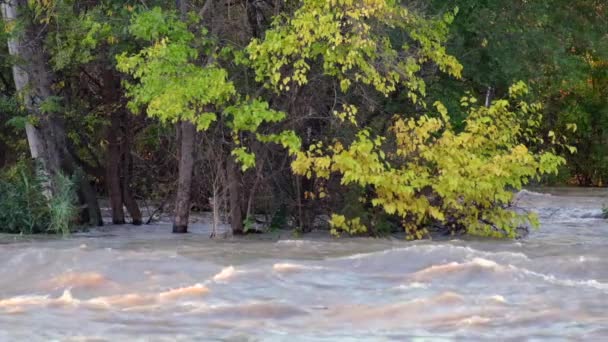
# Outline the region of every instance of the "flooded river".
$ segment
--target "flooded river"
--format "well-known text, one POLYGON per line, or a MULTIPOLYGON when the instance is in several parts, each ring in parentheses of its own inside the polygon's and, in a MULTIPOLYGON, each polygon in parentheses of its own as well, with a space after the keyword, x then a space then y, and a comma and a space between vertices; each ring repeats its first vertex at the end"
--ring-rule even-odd
POLYGON ((608 193, 604 190, 552 190, 548 193, 522 192, 517 205, 540 212, 542 227, 521 241, 470 240, 411 242, 385 239, 297 239, 284 234, 279 240, 265 236, 254 239, 210 241, 205 226, 195 226, 193 235, 173 236, 168 225, 133 228, 124 227, 78 235, 61 240, 0 238, 0 341, 75 341, 308 340, 416 340, 489 339, 518 341, 523 338, 542 339, 608 340, 608 222, 600 218, 602 203, 608 203, 608 193))

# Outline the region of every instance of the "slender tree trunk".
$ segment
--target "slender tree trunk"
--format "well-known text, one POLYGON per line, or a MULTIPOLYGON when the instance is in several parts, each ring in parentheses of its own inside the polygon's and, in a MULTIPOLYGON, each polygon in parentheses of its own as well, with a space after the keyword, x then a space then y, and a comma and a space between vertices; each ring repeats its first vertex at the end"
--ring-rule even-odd
POLYGON ((0 140, 0 168, 3 168, 6 162, 6 152, 7 148, 3 141, 0 140))
POLYGON ((181 140, 179 158, 178 187, 176 198, 175 213, 173 228, 173 233, 187 233, 189 216, 191 206, 190 202, 192 179, 194 164, 194 147, 196 132, 195 126, 191 123, 187 122, 180 122, 181 140))
POLYGON ((83 171, 81 175, 78 180, 78 186, 81 190, 83 201, 86 205, 86 211, 88 214, 88 221, 89 225, 94 226, 103 226, 103 220, 100 208, 97 199, 96 193, 94 189, 89 182, 86 175, 83 171))
POLYGON ((128 133, 123 135, 122 154, 122 199, 132 219, 132 223, 135 225, 141 225, 143 222, 142 215, 138 205, 133 195, 133 191, 131 185, 132 166, 131 145, 132 147, 131 140, 128 133))
POLYGON ((314 192, 314 181, 306 177, 298 177, 299 182, 300 196, 299 200, 300 212, 299 224, 302 232, 310 232, 313 230, 314 212, 311 207, 311 200, 304 195, 308 192, 314 192))
MULTIPOLYGON (((178 135, 180 139, 179 168, 178 177, 178 188, 176 197, 175 214, 173 226, 173 233, 188 233, 189 216, 191 207, 190 199, 191 195, 192 179, 194 164, 194 146, 196 134, 196 128, 191 122, 182 122, 179 124, 180 130, 178 135)), ((176 0, 176 7, 179 9, 182 21, 186 19, 187 5, 186 0, 176 0)))
POLYGON ((490 86, 488 86, 486 91, 485 106, 486 107, 490 107, 491 103, 493 99, 494 93, 494 88, 490 86))
POLYGON ((231 224, 233 235, 240 235, 244 233, 242 204, 243 194, 241 183, 241 179, 237 164, 231 155, 227 159, 227 177, 229 194, 230 210, 231 224))
POLYGON ((121 184, 120 174, 121 154, 120 142, 118 135, 120 131, 120 119, 118 113, 111 113, 111 122, 107 136, 108 144, 106 162, 106 183, 110 204, 112 211, 112 224, 124 224, 125 222, 121 184))
POLYGON ((83 203, 85 206, 81 212, 81 223, 87 223, 91 226, 103 226, 103 221, 100 208, 97 199, 95 190, 91 185, 88 180, 87 174, 80 168, 76 165, 75 161, 70 158, 67 158, 66 167, 73 176, 73 178, 78 190, 77 192, 80 203, 83 203))

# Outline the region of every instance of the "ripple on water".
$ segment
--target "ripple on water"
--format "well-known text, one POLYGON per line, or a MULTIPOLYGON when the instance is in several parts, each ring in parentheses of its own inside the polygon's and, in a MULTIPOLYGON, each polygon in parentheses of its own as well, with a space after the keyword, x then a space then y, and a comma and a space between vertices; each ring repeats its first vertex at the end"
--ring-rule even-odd
POLYGON ((408 341, 418 336, 468 340, 483 338, 505 340, 526 336, 563 337, 575 340, 606 340, 608 321, 608 274, 602 262, 608 257, 608 223, 588 216, 598 214, 597 198, 553 196, 523 192, 530 209, 541 212, 543 226, 540 232, 516 243, 471 239, 453 241, 400 243, 392 241, 359 239, 263 242, 251 241, 239 245, 244 253, 229 253, 234 245, 208 242, 200 236, 182 236, 174 238, 157 227, 154 234, 132 230, 85 240, 37 241, 12 245, 0 245, 0 273, 11 277, 0 277, 0 340, 44 340, 35 335, 32 325, 45 333, 45 340, 69 340, 69 332, 77 331, 83 336, 98 336, 114 341, 141 339, 186 340, 224 339, 236 336, 243 339, 362 340, 380 339, 384 336, 399 336, 408 341))

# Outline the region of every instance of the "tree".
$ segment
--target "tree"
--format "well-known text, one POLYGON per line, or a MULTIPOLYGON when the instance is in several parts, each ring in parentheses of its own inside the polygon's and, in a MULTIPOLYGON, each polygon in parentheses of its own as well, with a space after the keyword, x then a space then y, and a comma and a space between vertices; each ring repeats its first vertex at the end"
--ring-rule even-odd
MULTIPOLYGON (((13 66, 13 77, 15 84, 15 88, 22 100, 24 106, 31 116, 25 123, 25 128, 32 158, 34 159, 39 167, 40 177, 47 182, 45 192, 49 199, 61 190, 54 182, 60 180, 61 173, 65 170, 68 175, 78 174, 74 161, 67 148, 67 142, 65 130, 61 118, 55 113, 58 107, 59 98, 54 95, 53 90, 54 76, 47 63, 49 57, 45 52, 44 45, 45 27, 36 21, 27 1, 13 0, 2 3, 2 13, 7 27, 13 28, 13 35, 8 42, 9 52, 17 61, 13 66), (21 31, 16 28, 23 27, 21 31)), ((102 224, 101 215, 97 201, 92 189, 85 177, 75 177, 82 200, 86 205, 84 220, 94 225, 102 224)), ((36 8, 36 3, 31 6, 36 8)))
MULTIPOLYGON (((513 195, 509 188, 519 188, 531 178, 554 171, 564 161, 550 150, 533 154, 528 148, 535 136, 528 134, 538 128, 538 105, 530 105, 518 98, 528 91, 522 83, 510 89, 512 104, 505 100, 497 101, 486 107, 471 107, 464 131, 460 134, 452 128, 447 109, 439 102, 434 103, 435 111, 426 109, 426 85, 421 74, 425 65, 432 63, 451 76, 460 77, 462 68, 454 57, 446 53, 444 45, 454 14, 448 13, 438 19, 428 19, 397 3, 374 0, 363 4, 346 1, 327 2, 304 0, 291 16, 276 21, 263 40, 254 40, 247 49, 258 79, 279 92, 289 91, 290 87, 305 87, 310 79, 319 78, 314 72, 333 78, 346 98, 353 88, 362 88, 387 97, 399 90, 406 93, 411 102, 427 112, 418 116, 394 115, 387 131, 364 126, 366 116, 378 117, 373 112, 361 113, 360 106, 342 102, 340 109, 333 111, 338 125, 346 128, 354 135, 338 136, 325 136, 302 151, 292 151, 295 157, 292 168, 297 175, 329 181, 336 174, 342 186, 359 186, 362 194, 357 200, 363 202, 370 211, 380 207, 387 215, 394 215, 411 237, 420 239, 429 225, 438 224, 450 231, 465 230, 472 234, 514 236, 515 228, 533 217, 523 217, 506 209, 513 195), (399 30, 405 37, 398 39, 389 39, 391 30, 399 30)), ((330 223, 336 232, 361 233, 367 231, 365 216, 349 217, 334 213, 330 223)), ((468 107, 475 103, 475 98, 463 98, 462 105, 468 107)), ((323 198, 329 195, 322 187, 315 196, 323 198)))
POLYGON ((458 118, 462 119, 466 113, 459 108, 458 99, 467 90, 479 97, 485 97, 488 89, 493 89, 492 94, 499 97, 505 96, 511 83, 522 80, 529 84, 534 95, 545 103, 542 134, 547 135, 550 130, 565 134, 579 152, 575 154, 567 153, 568 165, 561 168, 561 182, 569 181, 584 185, 598 184, 608 176, 608 168, 605 162, 606 150, 602 143, 601 132, 606 129, 602 106, 588 91, 588 85, 601 83, 601 71, 593 65, 608 58, 608 46, 605 38, 608 32, 605 20, 608 9, 602 2, 593 0, 484 1, 455 0, 451 1, 432 1, 430 7, 432 12, 442 13, 458 7, 458 13, 451 27, 448 51, 458 58, 464 67, 463 80, 457 83, 442 77, 429 86, 436 94, 434 99, 441 99, 458 118), (574 125, 579 127, 573 132, 574 125))
MULTIPOLYGON (((13 31, 13 35, 8 42, 9 52, 19 62, 13 65, 13 77, 16 89, 22 97, 24 106, 38 122, 38 126, 28 121, 25 125, 29 145, 32 158, 40 165, 42 176, 50 181, 60 172, 60 163, 59 150, 57 146, 58 132, 52 132, 58 128, 54 124, 49 114, 44 112, 44 105, 53 100, 52 93, 52 76, 49 71, 46 64, 47 57, 44 52, 42 39, 39 34, 41 28, 26 17, 27 9, 27 1, 12 0, 1 3, 2 13, 7 27, 15 28, 19 19, 25 24, 23 32, 13 31)), ((52 196, 53 187, 50 182, 47 187, 48 197, 52 196)))
MULTIPOLYGON (((143 108, 149 117, 156 118, 164 122, 189 122, 200 132, 206 131, 214 124, 221 127, 217 145, 209 148, 224 148, 227 133, 236 145, 232 153, 235 159, 246 166, 251 167, 254 163, 253 156, 244 149, 238 147, 238 135, 243 132, 256 132, 262 124, 280 121, 284 117, 283 113, 271 110, 266 102, 253 98, 248 98, 238 93, 234 83, 228 79, 229 73, 218 61, 223 54, 230 53, 230 49, 222 49, 204 26, 198 24, 194 17, 192 22, 184 21, 173 13, 157 7, 137 14, 133 18, 130 30, 135 37, 150 44, 139 52, 131 55, 125 53, 118 56, 118 69, 135 77, 136 82, 127 85, 131 111, 136 112, 143 108), (198 31, 196 36, 191 32, 188 24, 198 31)), ((180 157, 184 163, 191 163, 193 158, 184 156, 180 157)), ((266 136, 265 139, 281 139, 285 136, 266 136)))

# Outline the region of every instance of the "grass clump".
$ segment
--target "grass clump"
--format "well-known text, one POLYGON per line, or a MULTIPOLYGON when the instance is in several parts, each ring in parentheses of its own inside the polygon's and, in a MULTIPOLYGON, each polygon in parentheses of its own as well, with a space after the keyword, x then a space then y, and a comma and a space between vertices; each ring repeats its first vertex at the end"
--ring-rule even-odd
POLYGON ((33 165, 23 161, 0 173, 0 232, 14 234, 44 234, 53 233, 68 235, 73 229, 77 212, 75 201, 74 183, 69 177, 62 175, 55 177, 53 184, 55 190, 48 200, 45 191, 45 183, 37 173, 33 165))

